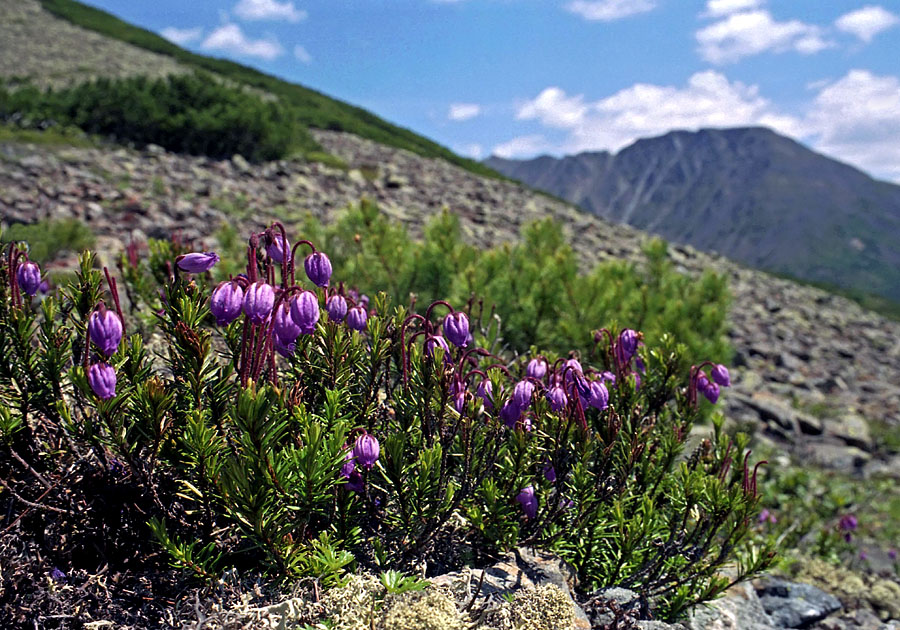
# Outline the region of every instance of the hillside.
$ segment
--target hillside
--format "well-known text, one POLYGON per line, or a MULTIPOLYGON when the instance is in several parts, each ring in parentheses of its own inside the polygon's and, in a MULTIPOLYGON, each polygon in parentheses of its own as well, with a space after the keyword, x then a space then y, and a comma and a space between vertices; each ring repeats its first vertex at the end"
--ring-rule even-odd
POLYGON ((661 137, 640 140, 615 154, 599 152, 556 158, 547 156, 521 161, 491 157, 485 164, 530 186, 555 194, 599 216, 658 234, 666 239, 723 255, 750 266, 786 274, 806 281, 831 284, 847 289, 860 289, 900 301, 900 249, 896 245, 900 230, 900 186, 875 180, 858 170, 812 151, 763 127, 734 129, 671 132, 661 137))
POLYGON ((108 13, 73 0, 0 0, 0 11, 5 17, 0 23, 0 78, 32 81, 38 84, 58 85, 98 77, 154 76, 199 70, 211 72, 228 81, 273 95, 293 109, 299 123, 308 127, 344 131, 388 145, 409 150, 425 157, 439 157, 473 172, 490 177, 498 177, 496 172, 475 161, 460 157, 448 149, 409 130, 396 126, 361 108, 345 103, 303 86, 287 82, 235 62, 194 54, 149 31, 125 22, 108 13))

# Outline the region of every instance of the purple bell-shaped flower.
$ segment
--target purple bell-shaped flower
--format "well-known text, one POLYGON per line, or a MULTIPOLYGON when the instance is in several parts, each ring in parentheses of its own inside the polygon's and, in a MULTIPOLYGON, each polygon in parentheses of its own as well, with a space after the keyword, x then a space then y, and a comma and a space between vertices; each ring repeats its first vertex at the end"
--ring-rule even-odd
POLYGON ((500 411, 500 418, 507 427, 514 428, 521 417, 522 413, 522 409, 518 406, 517 406, 513 400, 508 400, 503 406, 500 411))
POLYGON ((250 285, 245 292, 243 302, 243 310, 253 324, 262 324, 270 315, 274 306, 275 298, 275 293, 272 286, 262 281, 258 281, 250 285))
POLYGON ((40 267, 35 263, 31 261, 26 261, 18 266, 16 270, 16 281, 23 292, 32 297, 37 293, 41 285, 41 274, 40 267))
POLYGON ((301 328, 294 320, 291 313, 295 300, 291 300, 290 303, 283 301, 276 307, 273 319, 273 328, 275 335, 281 339, 285 344, 295 341, 301 333, 301 328))
POLYGON ((332 266, 328 256, 321 252, 315 252, 306 257, 304 264, 305 270, 308 277, 313 284, 320 287, 327 287, 332 273, 332 266))
POLYGON ((517 383, 513 391, 512 400, 520 410, 527 410, 530 406, 534 389, 534 385, 529 380, 522 380, 517 383))
POLYGON ((219 260, 219 256, 213 252, 197 252, 181 255, 176 258, 176 265, 183 271, 191 273, 202 273, 210 270, 219 260))
POLYGON ((526 376, 533 379, 542 380, 546 374, 548 369, 547 361, 540 356, 529 361, 526 370, 526 376))
POLYGON ((293 340, 285 340, 277 334, 273 336, 273 347, 281 356, 288 358, 293 355, 296 348, 296 338, 293 340))
POLYGON ((443 349, 445 362, 450 362, 450 349, 445 339, 439 335, 432 335, 425 341, 425 349, 426 355, 430 358, 434 357, 435 348, 439 348, 443 349))
POLYGON ((361 332, 366 331, 367 319, 367 312, 363 306, 359 305, 351 308, 347 311, 346 320, 347 326, 353 330, 361 332))
POLYGON ((366 432, 357 439, 352 452, 357 464, 366 470, 370 470, 374 465, 378 459, 380 454, 380 448, 378 440, 373 436, 366 432))
POLYGON ((521 506, 526 516, 530 519, 537 518, 538 502, 533 486, 529 485, 521 490, 515 499, 521 506))
POLYGON ((221 326, 229 324, 233 321, 238 318, 241 312, 244 293, 240 285, 234 281, 226 281, 221 283, 213 290, 210 300, 210 311, 216 319, 218 325, 221 326))
POLYGON ((300 293, 292 302, 290 310, 291 316, 293 320, 299 328, 301 334, 312 334, 320 317, 320 313, 318 299, 315 293, 307 290, 300 293))
POLYGON ((91 339, 106 357, 112 356, 116 351, 121 341, 123 333, 122 323, 115 311, 108 310, 102 302, 96 311, 90 314, 88 325, 88 333, 91 339))
POLYGON ((486 410, 493 410, 493 387, 491 381, 485 377, 479 384, 476 389, 476 395, 483 400, 484 406, 486 410))
POLYGON ((608 405, 609 395, 608 391, 604 385, 599 381, 593 381, 590 385, 590 395, 588 401, 590 406, 600 410, 606 409, 608 405))
POLYGON ((620 333, 617 346, 617 350, 619 354, 620 360, 624 363, 628 362, 635 353, 637 349, 638 341, 638 334, 635 330, 629 329, 625 329, 620 333))
POLYGON ((347 314, 348 310, 348 305, 346 299, 340 295, 336 294, 329 297, 326 303, 326 311, 330 320, 336 323, 342 322, 347 314))
POLYGON ((717 364, 711 369, 711 376, 713 381, 720 386, 725 387, 730 387, 731 384, 729 371, 725 365, 717 364))
POLYGON ((270 240, 266 248, 267 256, 274 262, 279 264, 283 262, 286 254, 289 254, 290 250, 290 243, 285 241, 280 232, 276 231, 271 235, 270 240))
POLYGON ((553 385, 547 392, 546 396, 551 410, 558 412, 564 410, 568 403, 568 398, 562 386, 558 385, 553 385))
POLYGON ((462 312, 455 312, 447 315, 444 320, 443 325, 444 337, 458 347, 466 347, 469 337, 469 321, 467 315, 462 312))
POLYGON ((98 397, 102 399, 109 399, 115 396, 117 379, 115 371, 108 363, 95 363, 89 366, 87 377, 88 382, 91 388, 98 397))

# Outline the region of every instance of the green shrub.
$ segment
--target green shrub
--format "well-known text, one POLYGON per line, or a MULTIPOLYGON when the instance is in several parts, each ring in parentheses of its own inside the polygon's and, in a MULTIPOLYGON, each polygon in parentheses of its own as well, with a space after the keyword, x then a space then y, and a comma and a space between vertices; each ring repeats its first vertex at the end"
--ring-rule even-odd
POLYGON ((413 241, 402 226, 390 222, 373 203, 365 201, 341 214, 335 223, 326 227, 311 219, 304 228, 334 254, 332 258, 337 275, 363 292, 386 291, 396 304, 409 304, 412 295, 421 304, 444 298, 462 304, 477 296, 477 310, 487 322, 492 311, 499 316, 504 346, 521 354, 535 346, 560 354, 574 349, 586 354, 593 344, 590 327, 619 327, 627 323, 641 329, 649 345, 656 345, 667 332, 685 344, 687 361, 707 359, 728 363, 732 354, 726 338, 730 296, 726 276, 707 271, 696 279, 675 271, 662 241, 653 241, 646 250, 648 262, 644 267, 623 260, 598 264, 589 273, 580 274, 577 255, 565 239, 560 226, 549 219, 524 226, 521 241, 486 250, 463 243, 458 216, 447 212, 437 215, 425 228, 422 242, 413 241))

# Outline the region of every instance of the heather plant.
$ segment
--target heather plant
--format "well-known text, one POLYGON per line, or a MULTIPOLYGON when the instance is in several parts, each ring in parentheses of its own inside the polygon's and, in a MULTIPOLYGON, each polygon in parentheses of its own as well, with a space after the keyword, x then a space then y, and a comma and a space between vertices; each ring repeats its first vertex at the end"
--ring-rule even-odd
POLYGON ((646 609, 668 619, 769 566, 772 551, 747 539, 758 515, 757 468, 747 450, 747 437, 724 435, 719 416, 709 438, 690 454, 683 451, 692 426, 729 382, 727 368, 707 361, 683 370, 685 349, 667 334, 654 343, 632 328, 597 328, 581 351, 559 352, 552 347, 528 357, 509 354, 496 320, 473 300, 395 306, 386 294, 363 295, 340 279, 332 258, 276 223, 249 237, 241 273, 213 280, 221 259, 216 252, 188 251, 183 242, 153 243, 147 252, 132 243, 119 261, 119 282, 88 253, 83 254, 77 277, 68 287, 40 298, 34 286, 41 273, 21 243, 11 243, 3 253, 0 292, 0 422, 0 478, 13 499, 10 520, 21 536, 43 539, 49 553, 73 563, 116 562, 162 547, 173 565, 207 581, 231 567, 286 578, 313 577, 326 587, 340 584, 348 571, 361 568, 384 573, 389 589, 419 588, 390 572, 424 570, 427 574, 487 560, 499 551, 523 544, 555 551, 574 565, 584 591, 617 583, 640 592, 646 609))

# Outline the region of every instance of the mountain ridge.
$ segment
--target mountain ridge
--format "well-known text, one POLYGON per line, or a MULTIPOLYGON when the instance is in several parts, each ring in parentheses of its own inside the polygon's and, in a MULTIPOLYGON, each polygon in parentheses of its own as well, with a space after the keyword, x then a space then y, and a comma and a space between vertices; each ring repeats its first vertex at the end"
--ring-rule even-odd
POLYGON ((493 156, 484 162, 503 174, 560 197, 602 217, 655 233, 669 240, 721 254, 748 265, 818 283, 831 283, 848 290, 865 287, 871 292, 900 302, 900 252, 894 243, 900 233, 900 186, 877 180, 850 165, 828 158, 763 126, 692 131, 671 131, 663 135, 639 140, 615 153, 591 152, 558 158, 543 155, 531 160, 509 160, 493 156))

